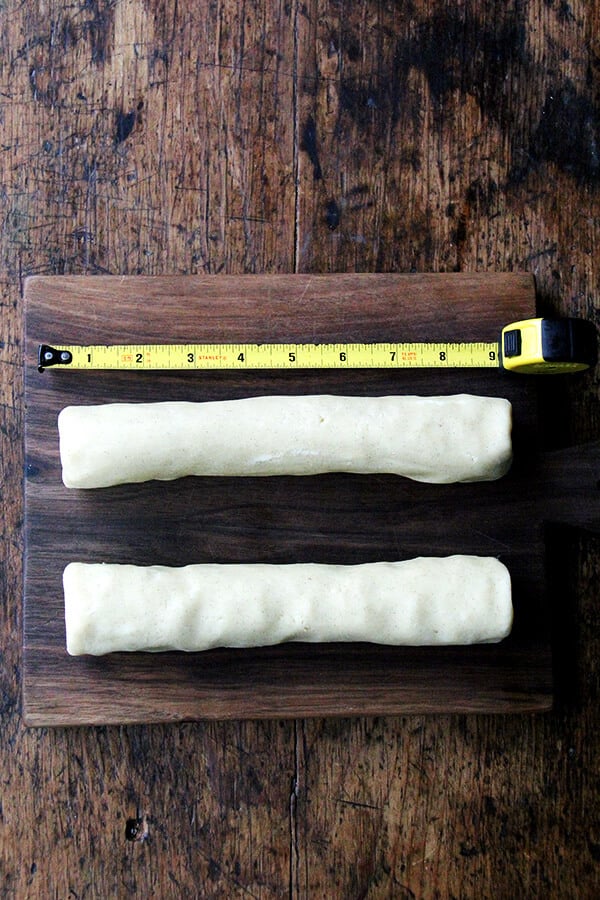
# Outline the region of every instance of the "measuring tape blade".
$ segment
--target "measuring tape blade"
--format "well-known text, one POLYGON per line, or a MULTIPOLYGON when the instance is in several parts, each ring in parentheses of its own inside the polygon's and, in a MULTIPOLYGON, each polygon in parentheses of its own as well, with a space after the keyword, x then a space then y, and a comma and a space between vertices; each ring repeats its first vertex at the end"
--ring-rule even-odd
POLYGON ((199 370, 322 369, 503 368, 524 372, 539 373, 571 372, 585 369, 596 363, 597 339, 595 327, 589 321, 570 319, 550 320, 541 318, 521 321, 505 327, 498 342, 423 342, 249 343, 215 343, 96 345, 39 345, 38 366, 40 371, 52 367, 75 370, 126 370, 153 371, 164 370, 191 371, 199 370))
POLYGON ((71 369, 136 370, 212 370, 386 368, 415 368, 498 367, 498 343, 452 343, 446 342, 424 343, 387 343, 332 343, 314 344, 292 343, 179 344, 60 346, 40 345, 38 362, 40 370, 57 365, 71 369))

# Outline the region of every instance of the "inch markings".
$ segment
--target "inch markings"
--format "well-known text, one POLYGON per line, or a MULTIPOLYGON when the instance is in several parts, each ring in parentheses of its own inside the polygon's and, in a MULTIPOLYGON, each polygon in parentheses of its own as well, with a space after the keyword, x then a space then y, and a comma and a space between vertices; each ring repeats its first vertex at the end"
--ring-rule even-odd
POLYGON ((415 368, 496 368, 500 367, 498 342, 344 343, 331 343, 229 343, 65 346, 53 347, 41 345, 39 355, 39 369, 56 366, 62 368, 100 370, 211 370, 262 369, 309 369, 382 368, 386 369, 415 368))

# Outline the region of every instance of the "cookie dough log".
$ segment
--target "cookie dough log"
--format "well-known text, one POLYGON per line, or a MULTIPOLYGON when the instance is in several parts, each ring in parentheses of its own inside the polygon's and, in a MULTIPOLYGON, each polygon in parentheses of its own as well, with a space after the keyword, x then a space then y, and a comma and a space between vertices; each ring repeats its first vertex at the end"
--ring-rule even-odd
POLYGON ((358 397, 322 395, 300 396, 263 396, 244 399, 198 403, 184 402, 134 403, 66 407, 58 417, 63 483, 70 488, 96 488, 155 479, 170 480, 189 475, 224 476, 310 475, 333 471, 366 474, 382 473, 402 475, 417 481, 440 483, 495 480, 505 474, 511 463, 511 406, 507 399, 464 395, 433 397, 402 396, 358 397))
POLYGON ((456 556, 344 566, 316 564, 197 564, 179 568, 74 562, 65 567, 64 582, 67 651, 72 655, 100 655, 118 651, 199 651, 217 647, 254 647, 293 641, 324 642, 362 641, 393 645, 441 645, 497 642, 507 636, 512 626, 511 582, 507 568, 494 557, 456 556))

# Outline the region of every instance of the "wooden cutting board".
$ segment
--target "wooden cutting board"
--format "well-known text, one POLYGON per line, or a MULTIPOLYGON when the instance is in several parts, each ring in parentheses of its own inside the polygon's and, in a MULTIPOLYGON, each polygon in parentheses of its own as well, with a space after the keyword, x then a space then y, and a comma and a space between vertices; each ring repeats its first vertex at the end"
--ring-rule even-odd
POLYGON ((489 370, 358 371, 231 373, 119 373, 36 370, 37 344, 235 341, 353 341, 494 340, 504 324, 535 314, 534 284, 530 275, 389 275, 158 277, 32 277, 25 285, 26 346, 25 355, 26 432, 24 650, 24 719, 31 725, 144 722, 175 720, 442 712, 510 712, 548 709, 552 700, 551 660, 544 582, 543 498, 549 469, 538 454, 536 379, 489 370), (71 658, 66 654, 61 574, 69 560, 178 565, 194 562, 301 562, 354 563, 467 552, 498 556, 510 569, 514 586, 515 624, 512 636, 500 645, 460 648, 393 648, 369 645, 288 645, 248 650, 219 650, 196 654, 117 654, 102 658, 71 658), (195 478, 90 491, 67 490, 61 483, 56 418, 66 404, 119 401, 212 400, 256 395, 318 392, 358 394, 439 394, 466 392, 509 397, 514 407, 515 464, 508 476, 496 483, 469 485, 426 485, 391 476, 326 475, 308 478, 195 478))

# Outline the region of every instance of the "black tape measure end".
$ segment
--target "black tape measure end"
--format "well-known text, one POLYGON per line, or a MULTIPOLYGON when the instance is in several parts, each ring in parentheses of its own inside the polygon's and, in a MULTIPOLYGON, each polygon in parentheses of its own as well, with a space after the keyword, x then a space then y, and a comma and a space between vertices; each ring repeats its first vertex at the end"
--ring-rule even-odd
POLYGON ((72 361, 72 354, 68 350, 61 351, 48 345, 40 344, 38 350, 38 371, 42 372, 47 368, 58 365, 69 365, 72 361))
POLYGON ((573 318, 542 319, 542 353, 545 361, 557 363, 566 362, 576 362, 585 363, 589 367, 593 367, 596 363, 598 358, 597 333, 595 325, 589 320, 573 318))

